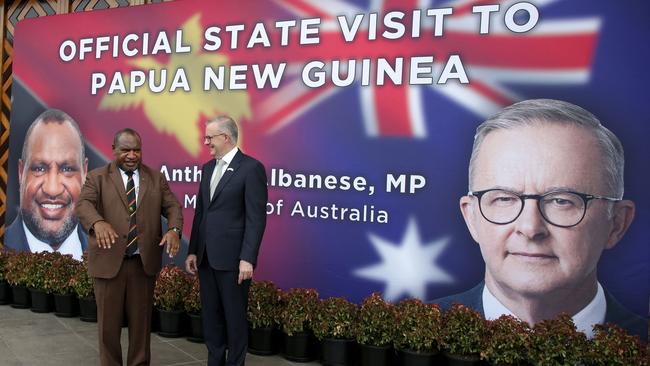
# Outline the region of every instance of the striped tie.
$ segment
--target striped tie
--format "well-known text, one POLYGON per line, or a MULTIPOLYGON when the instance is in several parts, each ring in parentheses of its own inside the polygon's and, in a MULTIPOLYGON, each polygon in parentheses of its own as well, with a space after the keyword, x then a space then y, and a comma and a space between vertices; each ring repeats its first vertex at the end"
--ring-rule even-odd
POLYGON ((131 257, 136 252, 138 248, 137 243, 137 237, 136 214, 137 209, 136 204, 136 197, 135 186, 133 177, 134 171, 127 171, 126 173, 128 177, 126 189, 127 191, 127 198, 130 216, 130 226, 127 240, 127 244, 126 255, 131 257))

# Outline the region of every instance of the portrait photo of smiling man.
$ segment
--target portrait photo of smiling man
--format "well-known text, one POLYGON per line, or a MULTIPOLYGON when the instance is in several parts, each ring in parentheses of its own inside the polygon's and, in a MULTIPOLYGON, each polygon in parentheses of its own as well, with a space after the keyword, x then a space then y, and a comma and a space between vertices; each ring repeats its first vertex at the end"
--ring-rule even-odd
POLYGON ((471 290, 434 301, 446 308, 455 303, 461 303, 482 313, 486 319, 495 319, 504 314, 512 315, 533 325, 542 320, 554 318, 561 313, 570 313, 578 329, 589 337, 593 335, 592 325, 612 322, 644 340, 648 338, 648 320, 627 310, 602 286, 597 277, 597 265, 603 251, 615 247, 635 218, 634 202, 624 198, 624 151, 619 139, 592 114, 581 107, 558 100, 539 99, 520 102, 506 108, 478 126, 469 165, 469 192, 459 200, 461 212, 471 237, 478 243, 485 265, 485 279, 471 290))
POLYGON ((72 255, 75 259, 80 260, 87 243, 87 236, 79 226, 77 218, 74 213, 74 205, 78 198, 87 173, 88 163, 85 153, 82 135, 76 122, 66 113, 56 109, 48 109, 37 117, 27 130, 18 165, 19 197, 19 210, 13 221, 5 230, 4 250, 40 252, 46 251, 72 255))

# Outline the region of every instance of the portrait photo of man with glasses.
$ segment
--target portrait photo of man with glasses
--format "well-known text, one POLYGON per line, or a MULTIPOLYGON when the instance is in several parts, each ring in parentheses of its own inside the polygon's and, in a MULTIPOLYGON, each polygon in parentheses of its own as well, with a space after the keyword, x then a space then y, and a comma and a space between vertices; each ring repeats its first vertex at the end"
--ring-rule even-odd
POLYGON ((436 300, 444 309, 458 302, 479 311, 488 319, 495 319, 504 314, 512 315, 532 325, 542 320, 556 318, 561 312, 570 314, 578 329, 589 337, 593 336, 593 325, 611 322, 646 341, 648 337, 648 320, 624 308, 597 280, 597 266, 603 251, 617 245, 634 219, 635 207, 633 202, 624 198, 624 149, 619 139, 590 112, 573 104, 556 100, 539 99, 519 102, 504 109, 478 126, 469 163, 469 191, 460 200, 461 213, 471 236, 478 244, 485 263, 485 276, 483 281, 469 291, 436 300))

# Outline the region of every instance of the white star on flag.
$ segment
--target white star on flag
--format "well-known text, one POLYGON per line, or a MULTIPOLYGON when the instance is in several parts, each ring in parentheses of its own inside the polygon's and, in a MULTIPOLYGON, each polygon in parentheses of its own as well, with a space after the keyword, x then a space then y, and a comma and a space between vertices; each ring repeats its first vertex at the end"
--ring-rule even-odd
POLYGON ((450 237, 443 237, 427 243, 422 242, 415 218, 410 218, 401 243, 393 243, 369 232, 369 239, 382 259, 381 263, 354 270, 355 275, 363 278, 385 282, 384 298, 389 301, 396 301, 404 294, 418 299, 425 300, 426 290, 427 285, 431 283, 441 284, 454 282, 452 276, 436 263, 437 259, 449 243, 450 237))

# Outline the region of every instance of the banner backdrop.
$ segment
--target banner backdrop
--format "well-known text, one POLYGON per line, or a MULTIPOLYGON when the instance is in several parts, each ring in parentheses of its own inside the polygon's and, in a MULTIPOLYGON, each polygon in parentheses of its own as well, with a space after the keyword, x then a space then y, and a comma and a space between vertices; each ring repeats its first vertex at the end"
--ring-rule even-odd
POLYGON ((111 146, 114 131, 131 126, 143 136, 143 162, 165 173, 184 208, 186 240, 190 230, 201 165, 210 158, 203 144, 203 121, 225 113, 241 123, 241 149, 265 163, 269 181, 268 224, 255 277, 275 281, 280 287, 314 287, 325 297, 335 295, 358 301, 373 291, 381 291, 389 301, 409 296, 429 300, 468 289, 483 279, 484 265, 478 246, 471 239, 460 215, 458 199, 468 191, 467 170, 475 127, 490 115, 515 101, 533 98, 563 99, 588 109, 620 137, 626 150, 626 197, 636 202, 638 216, 620 245, 604 253, 599 265, 599 278, 606 288, 631 310, 647 316, 650 291, 650 247, 647 240, 650 196, 647 190, 650 124, 647 115, 648 47, 650 3, 643 1, 533 1, 529 3, 513 1, 327 1, 295 0, 224 2, 192 0, 24 20, 16 27, 15 44, 8 224, 15 218, 18 198, 16 166, 27 127, 44 108, 60 108, 78 121, 85 139, 92 169, 112 159, 111 146))

